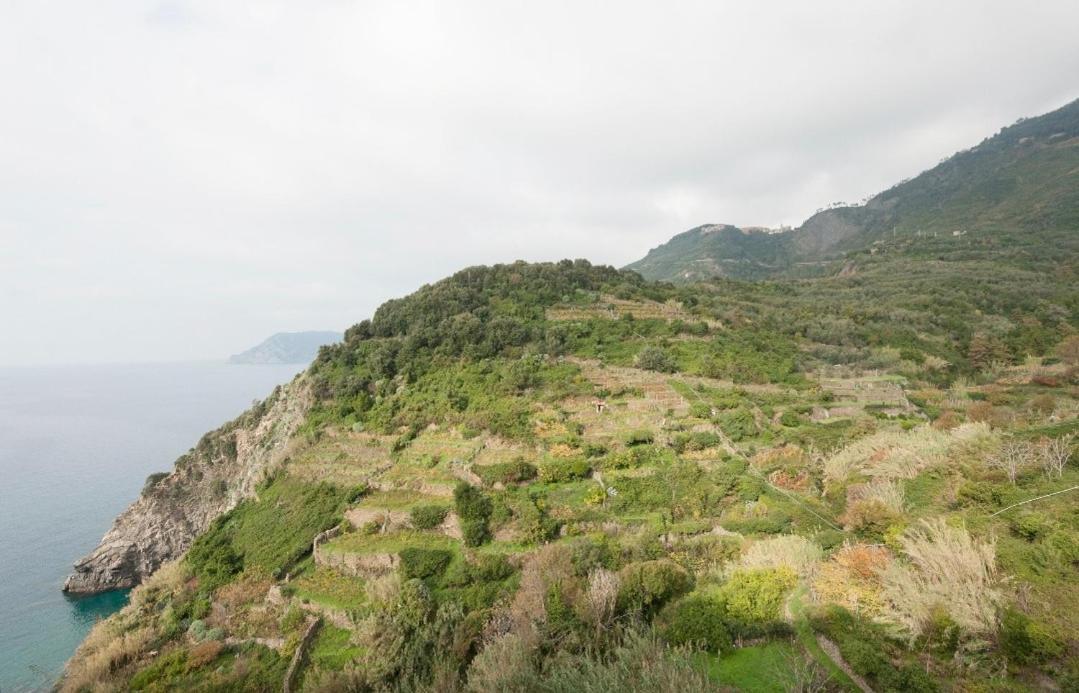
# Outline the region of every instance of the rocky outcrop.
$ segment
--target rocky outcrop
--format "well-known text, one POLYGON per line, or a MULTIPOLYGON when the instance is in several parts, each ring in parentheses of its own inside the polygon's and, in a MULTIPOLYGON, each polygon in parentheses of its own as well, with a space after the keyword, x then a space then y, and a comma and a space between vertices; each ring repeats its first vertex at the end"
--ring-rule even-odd
POLYGON ((303 375, 277 389, 265 400, 257 404, 235 420, 205 435, 196 447, 178 459, 172 472, 162 478, 151 477, 139 498, 117 518, 96 549, 74 564, 74 570, 64 583, 64 592, 89 594, 135 586, 164 563, 183 554, 197 535, 205 530, 216 517, 236 506, 241 500, 254 496, 258 484, 289 455, 292 436, 303 421, 312 401, 309 384, 303 375))

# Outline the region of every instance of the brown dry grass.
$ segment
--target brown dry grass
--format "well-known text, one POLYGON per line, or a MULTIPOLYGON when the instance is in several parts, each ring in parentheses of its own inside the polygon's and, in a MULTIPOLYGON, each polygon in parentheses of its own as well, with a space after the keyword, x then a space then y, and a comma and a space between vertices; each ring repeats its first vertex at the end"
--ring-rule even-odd
POLYGON ((817 544, 799 535, 783 535, 757 541, 749 546, 739 563, 741 568, 788 568, 800 576, 805 577, 814 573, 822 558, 822 551, 817 544))
POLYGON ((109 619, 96 625, 84 641, 69 664, 60 686, 60 691, 107 690, 111 689, 107 678, 129 663, 139 658, 156 637, 154 629, 150 627, 137 628, 123 633, 117 632, 116 623, 109 619))
POLYGON ((936 519, 907 530, 899 539, 907 561, 893 563, 882 572, 885 599, 887 603, 886 618, 899 626, 912 637, 920 635, 931 621, 935 610, 943 609, 966 635, 982 635, 995 630, 997 608, 1003 596, 997 587, 994 541, 977 541, 965 528, 949 526, 943 519, 936 519))
POLYGON ((890 566, 893 560, 891 552, 883 546, 848 543, 838 550, 831 558, 818 569, 813 585, 814 596, 820 603, 834 603, 873 619, 878 619, 885 613, 885 604, 881 574, 890 566))

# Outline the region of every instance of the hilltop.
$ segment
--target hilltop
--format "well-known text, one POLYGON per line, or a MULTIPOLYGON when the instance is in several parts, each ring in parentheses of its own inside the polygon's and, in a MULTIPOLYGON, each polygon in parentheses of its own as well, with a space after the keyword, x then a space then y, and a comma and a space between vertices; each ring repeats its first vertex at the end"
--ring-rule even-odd
POLYGON ((283 332, 274 334, 255 346, 229 358, 229 363, 236 364, 301 364, 310 363, 316 356, 320 347, 340 341, 343 335, 339 332, 325 331, 307 331, 305 332, 283 332))
POLYGON ((857 264, 868 254, 883 253, 962 260, 971 255, 991 253, 995 262, 1053 261, 1079 252, 1075 231, 1079 224, 1079 99, 1049 114, 1022 120, 911 179, 902 182, 856 206, 838 206, 819 211, 795 229, 778 232, 720 224, 699 226, 676 236, 627 267, 651 279, 686 282, 718 276, 751 280, 830 275, 851 261, 857 264))

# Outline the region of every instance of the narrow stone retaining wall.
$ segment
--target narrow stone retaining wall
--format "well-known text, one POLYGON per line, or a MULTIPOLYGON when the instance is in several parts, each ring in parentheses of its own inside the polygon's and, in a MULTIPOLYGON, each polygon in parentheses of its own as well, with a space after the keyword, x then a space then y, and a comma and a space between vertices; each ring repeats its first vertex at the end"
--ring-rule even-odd
POLYGON ((345 575, 364 578, 382 575, 398 568, 399 558, 396 554, 386 553, 358 554, 329 551, 316 554, 316 564, 330 567, 345 575))
POLYGON ((317 617, 312 617, 309 621, 306 629, 293 655, 283 681, 283 693, 291 693, 295 677, 303 660, 306 650, 317 631, 321 623, 321 619, 317 617))
POLYGON ((319 549, 320 545, 340 535, 342 531, 342 525, 338 525, 330 529, 321 532, 314 537, 312 545, 312 554, 316 564, 319 563, 319 549))

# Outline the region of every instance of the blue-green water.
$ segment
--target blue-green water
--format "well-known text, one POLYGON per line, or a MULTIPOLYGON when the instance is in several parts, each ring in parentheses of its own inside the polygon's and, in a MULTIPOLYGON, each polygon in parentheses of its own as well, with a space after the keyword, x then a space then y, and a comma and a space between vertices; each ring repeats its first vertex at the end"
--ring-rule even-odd
POLYGON ((78 599, 66 597, 59 591, 73 561, 94 548, 117 514, 137 497, 147 474, 170 469, 175 459, 194 444, 203 433, 233 417, 301 370, 299 366, 234 366, 204 363, 52 367, 0 369, 0 693, 47 690, 60 674, 64 663, 95 621, 122 607, 127 594, 113 593, 78 599))

